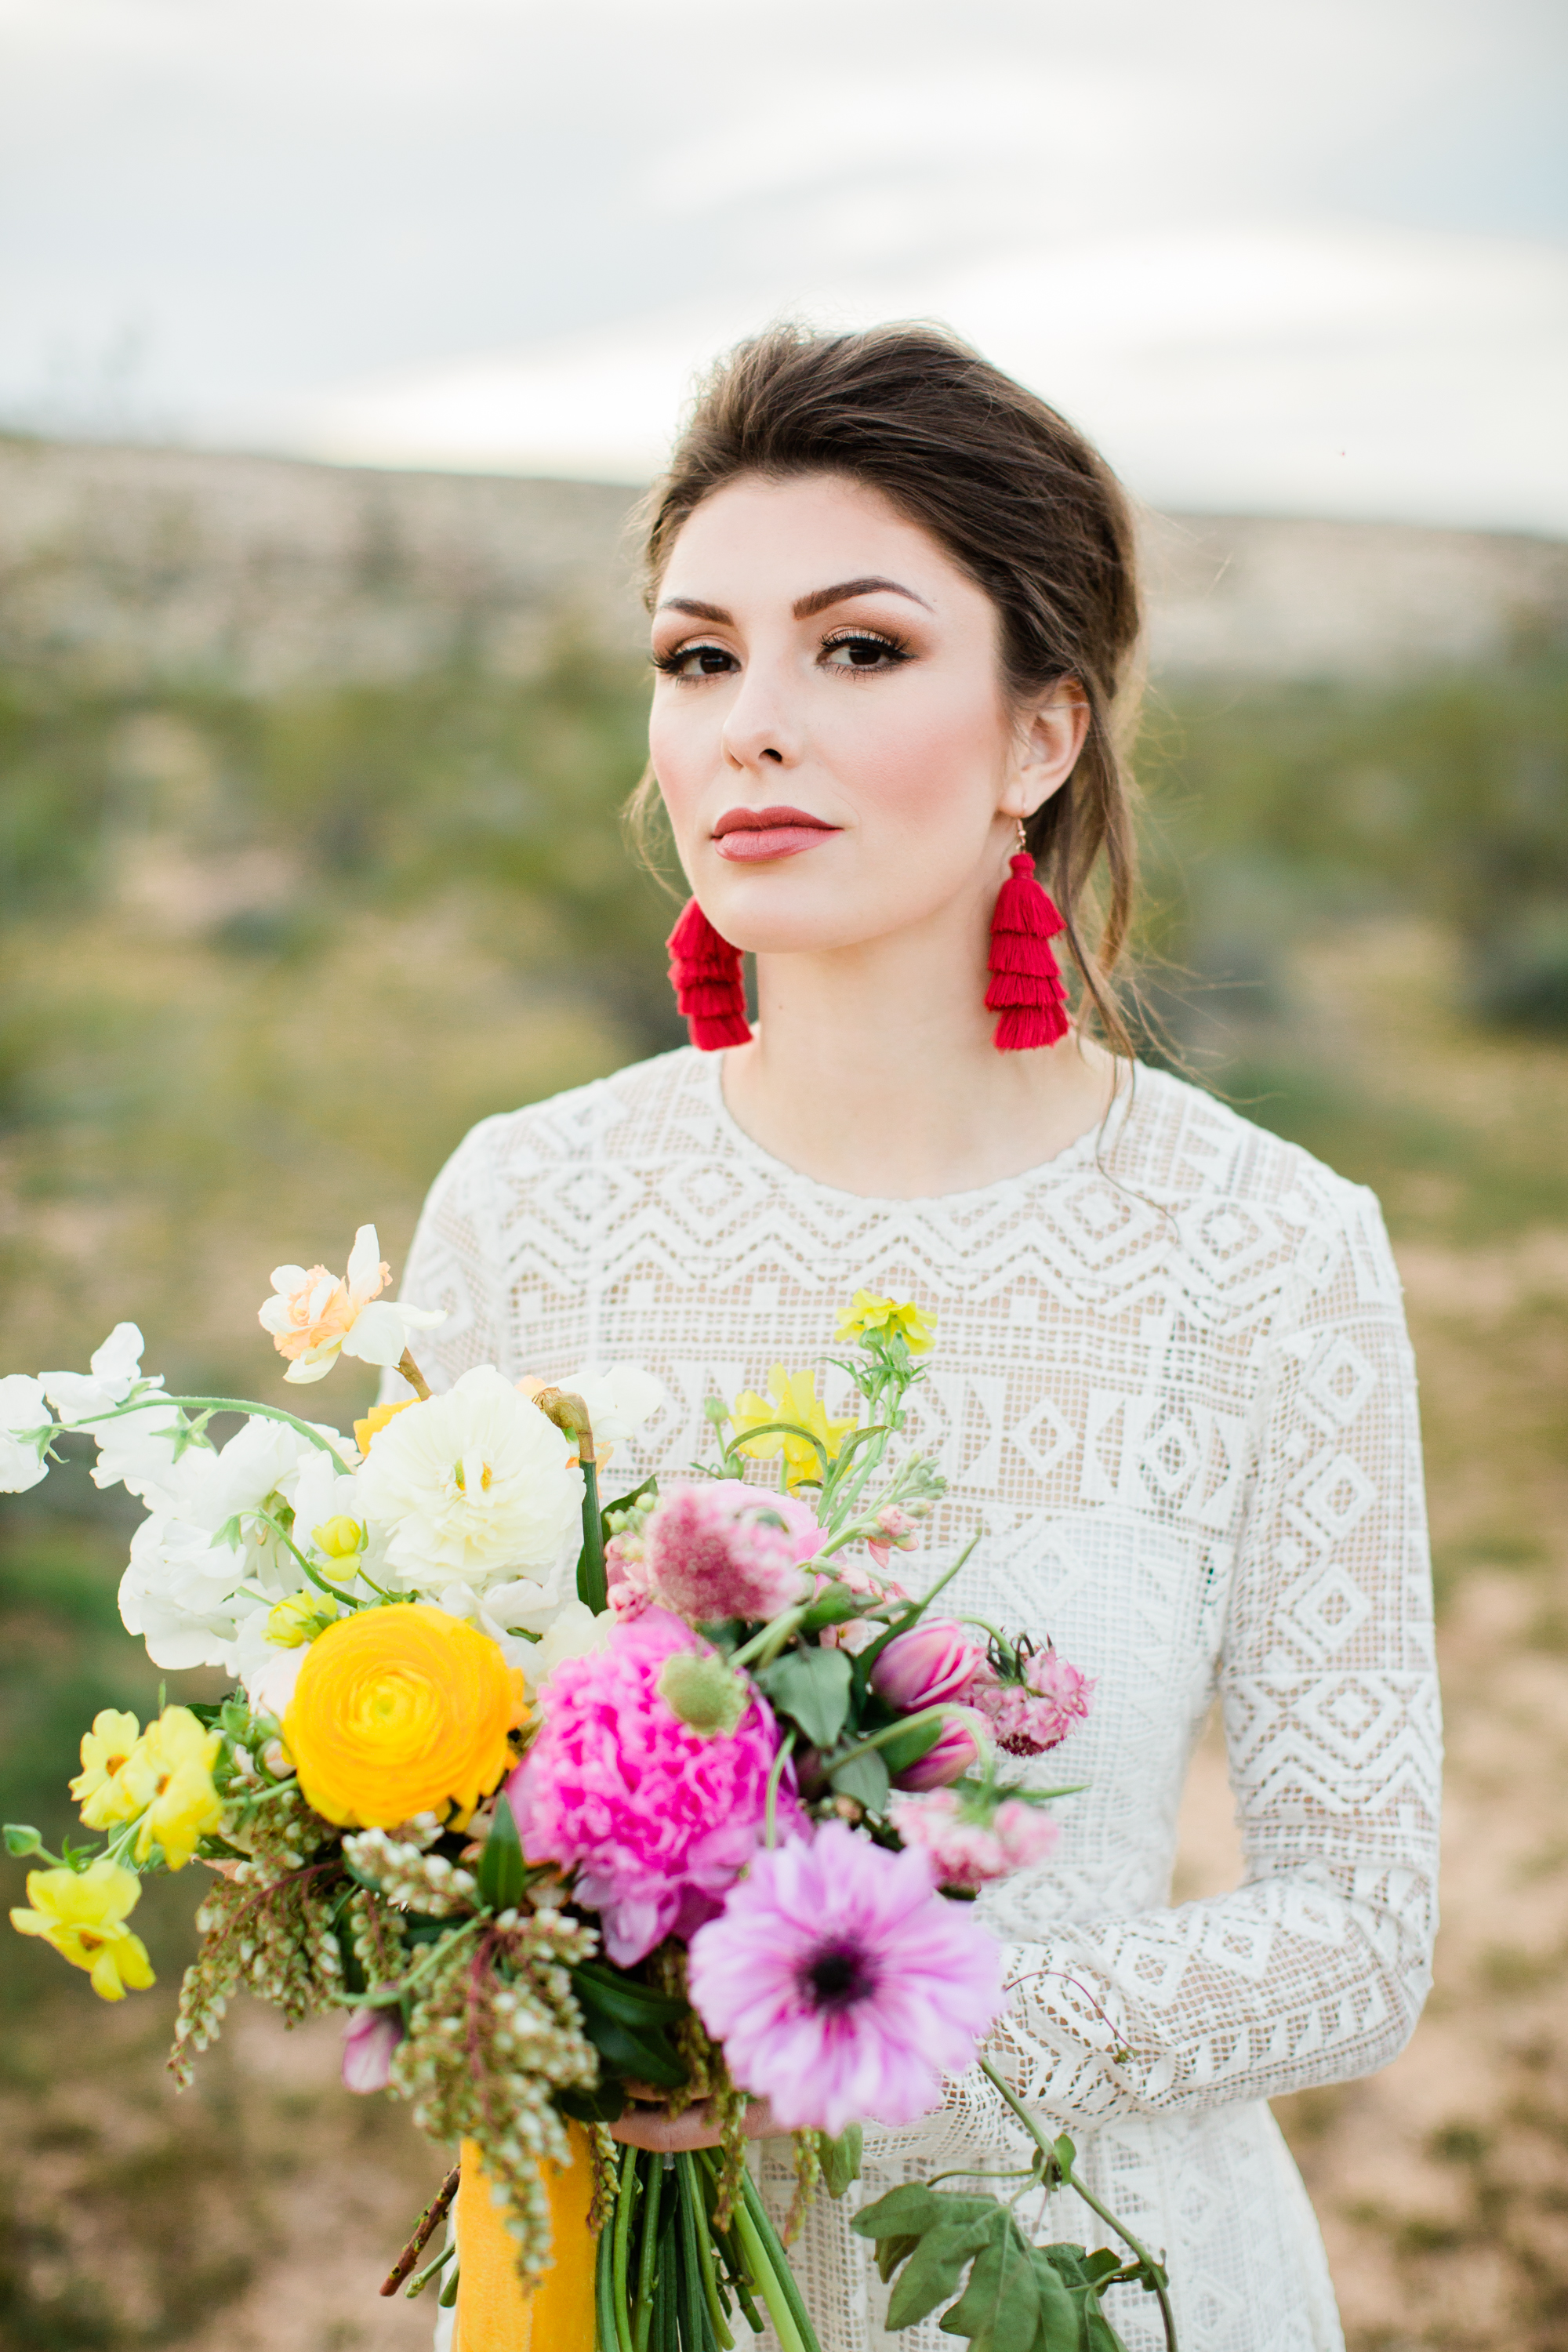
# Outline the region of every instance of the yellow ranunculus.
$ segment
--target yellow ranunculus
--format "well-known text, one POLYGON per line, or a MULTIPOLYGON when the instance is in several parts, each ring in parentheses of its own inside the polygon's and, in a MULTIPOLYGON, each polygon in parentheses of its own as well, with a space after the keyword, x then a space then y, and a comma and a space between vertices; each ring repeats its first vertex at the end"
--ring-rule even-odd
POLYGON ((104 1830, 131 1819, 137 1810, 136 1801, 130 1797, 122 1775, 124 1766, 136 1745, 140 1732, 139 1719, 132 1713, 103 1709, 95 1717, 91 1728, 80 1740, 81 1773, 69 1783, 69 1792, 80 1806, 83 1823, 93 1830, 104 1830))
POLYGON ((785 1457, 787 1484, 792 1489, 824 1477, 824 1454, 830 1464, 837 1456, 845 1435, 857 1425, 855 1420, 831 1421, 815 1391, 815 1375, 809 1369, 792 1374, 780 1363, 771 1368, 767 1398, 749 1391, 735 1399, 730 1415, 738 1439, 743 1439, 746 1430, 781 1423, 789 1424, 788 1431, 770 1430, 769 1433, 739 1444, 739 1451, 758 1459, 776 1457, 782 1448, 785 1457), (820 1440, 822 1453, 811 1439, 820 1440))
POLYGON ((835 1337, 839 1343, 847 1343, 875 1335, 901 1335, 911 1356, 926 1351, 933 1343, 937 1318, 911 1302, 901 1303, 872 1294, 862 1288, 856 1291, 849 1307, 840 1318, 835 1337))
POLYGON ((145 1861, 156 1842, 171 1872, 189 1863, 201 1835, 217 1830, 223 1809, 211 1776, 221 1745, 221 1734, 205 1729, 197 1717, 185 1707, 172 1705, 146 1729, 121 1769, 132 1813, 141 1813, 135 1853, 138 1862, 145 1861))
POLYGON ((133 1871, 101 1855, 80 1874, 61 1867, 29 1873, 26 1885, 31 1908, 12 1908, 10 1921, 17 1932, 44 1938, 73 1966, 89 1971, 93 1989, 104 2000, 120 2000, 127 1989, 143 1990, 155 1981, 143 1944, 123 1923, 140 1898, 140 1883, 133 1871))
POLYGON ((283 1737, 307 1801, 321 1815, 343 1827, 390 1827, 427 1810, 465 1822, 481 1798, 495 1788, 515 1758, 507 1735, 525 1717, 522 1675, 506 1664, 497 1643, 442 1609, 429 1604, 393 1604, 363 1609, 327 1628, 310 1647, 283 1723, 283 1737))

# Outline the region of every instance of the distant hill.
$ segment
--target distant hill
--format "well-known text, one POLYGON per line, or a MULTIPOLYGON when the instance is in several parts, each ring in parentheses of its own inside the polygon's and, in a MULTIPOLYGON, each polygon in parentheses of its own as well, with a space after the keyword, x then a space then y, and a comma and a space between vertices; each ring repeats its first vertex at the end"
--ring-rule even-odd
MULTIPOLYGON (((263 694, 308 681, 405 677, 464 652, 492 674, 533 675, 563 616, 614 650, 640 641, 625 487, 592 483, 344 468, 271 457, 0 437, 0 625, 14 657, 64 660, 108 685, 148 677, 213 682, 263 694)), ((1143 523, 1152 671, 1164 677, 1388 679, 1444 667, 1480 667, 1521 646, 1568 635, 1568 544, 1524 536, 1325 521, 1148 514, 1143 523)))

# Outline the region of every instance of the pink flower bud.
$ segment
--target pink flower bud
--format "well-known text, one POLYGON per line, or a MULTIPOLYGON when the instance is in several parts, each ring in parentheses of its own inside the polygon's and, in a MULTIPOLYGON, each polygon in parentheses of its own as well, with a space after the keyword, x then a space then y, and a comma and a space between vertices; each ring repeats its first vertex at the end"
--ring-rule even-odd
POLYGON ((903 1790, 921 1791, 944 1787, 956 1780, 980 1760, 980 1742, 974 1728, 960 1719, 945 1723, 936 1743, 915 1763, 895 1776, 895 1786, 903 1790))
POLYGON ((342 2071, 344 2086, 353 2093, 371 2094, 388 2087, 394 2053, 405 2034, 398 2009, 384 2007, 353 2011, 345 2027, 342 2071))
POLYGON ((964 1701, 984 1662, 980 1647, 964 1629, 952 1620, 922 1620, 909 1632, 894 1637, 878 1657, 869 1679, 878 1695, 897 1709, 911 1713, 947 1701, 964 1701))

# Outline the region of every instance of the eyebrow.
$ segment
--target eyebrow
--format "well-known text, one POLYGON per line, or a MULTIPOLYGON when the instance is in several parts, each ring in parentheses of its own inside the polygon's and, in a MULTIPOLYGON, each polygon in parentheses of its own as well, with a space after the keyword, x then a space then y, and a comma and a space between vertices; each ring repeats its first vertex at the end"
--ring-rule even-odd
MULTIPOLYGON (((797 600, 791 610, 796 621, 812 618, 839 603, 878 593, 889 593, 903 596, 928 610, 933 609, 913 591, 890 579, 879 576, 868 576, 822 588, 797 600)), ((671 597, 660 604, 658 611, 672 611, 722 625, 732 625, 733 615, 725 609, 700 600, 671 597)))

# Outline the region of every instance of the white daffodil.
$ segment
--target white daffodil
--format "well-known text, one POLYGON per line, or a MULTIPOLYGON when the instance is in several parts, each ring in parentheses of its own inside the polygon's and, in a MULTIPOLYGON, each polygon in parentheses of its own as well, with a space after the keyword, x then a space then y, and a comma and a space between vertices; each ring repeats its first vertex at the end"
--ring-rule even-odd
POLYGON ((443 1323, 446 1311, 424 1309, 379 1297, 391 1278, 390 1266, 382 1260, 375 1227, 366 1224, 358 1229, 343 1278, 335 1276, 321 1265, 309 1269, 288 1264, 272 1270, 273 1296, 259 1308, 258 1318, 289 1362, 284 1380, 295 1384, 323 1379, 340 1352, 382 1367, 395 1365, 408 1346, 411 1333, 443 1323))
POLYGON ((37 1433, 54 1427, 42 1381, 16 1373, 0 1380, 0 1492, 22 1493, 39 1484, 47 1475, 48 1465, 42 1456, 47 1439, 37 1433))
POLYGON ((489 1586, 530 1576, 553 1599, 569 1553, 574 1557, 580 1543, 583 1482, 562 1433, 492 1367, 479 1366, 464 1375, 450 1391, 406 1408, 379 1432, 357 1481, 362 1506, 386 1537, 386 1561, 396 1580, 429 1592, 460 1581, 481 1594, 489 1586))
POLYGON ((145 1343, 140 1328, 132 1322, 120 1322, 91 1357, 88 1375, 67 1371, 45 1372, 38 1376, 43 1389, 65 1426, 79 1426, 114 1410, 135 1391, 162 1388, 162 1378, 142 1375, 140 1361, 145 1343))

